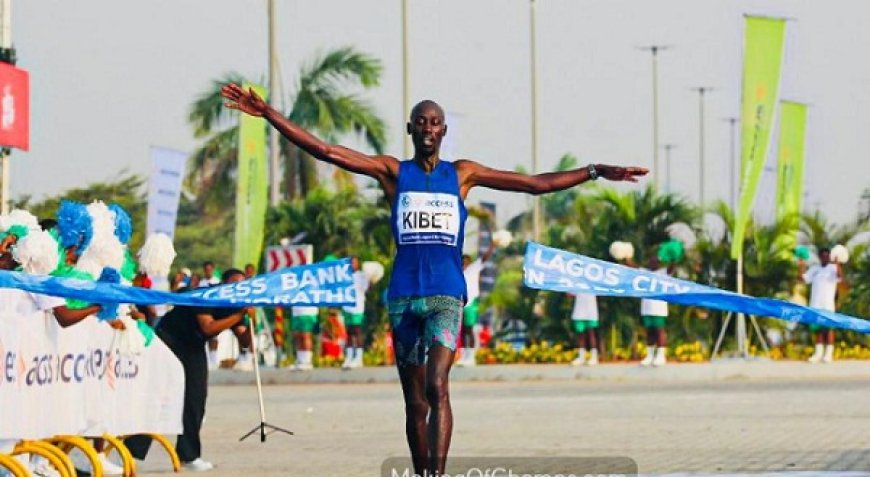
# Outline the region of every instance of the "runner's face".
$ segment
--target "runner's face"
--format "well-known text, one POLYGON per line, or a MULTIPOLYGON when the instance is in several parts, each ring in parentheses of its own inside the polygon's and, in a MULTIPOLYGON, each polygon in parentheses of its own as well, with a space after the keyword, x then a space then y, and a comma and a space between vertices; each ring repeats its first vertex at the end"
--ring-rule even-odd
POLYGON ((412 113, 411 121, 408 125, 408 132, 411 136, 416 151, 428 155, 436 153, 440 150, 440 146, 447 129, 441 109, 435 103, 424 103, 416 107, 412 113))

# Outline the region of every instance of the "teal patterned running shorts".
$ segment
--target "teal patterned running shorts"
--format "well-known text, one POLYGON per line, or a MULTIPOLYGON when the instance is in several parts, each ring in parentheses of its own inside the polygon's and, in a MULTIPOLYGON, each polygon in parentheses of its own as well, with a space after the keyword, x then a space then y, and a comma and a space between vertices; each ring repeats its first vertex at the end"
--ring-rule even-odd
POLYGON ((463 302, 456 297, 441 295, 427 297, 401 298, 389 301, 388 306, 393 335, 397 366, 420 365, 425 364, 427 352, 431 346, 440 345, 455 351, 457 344, 459 327, 462 319, 463 302))

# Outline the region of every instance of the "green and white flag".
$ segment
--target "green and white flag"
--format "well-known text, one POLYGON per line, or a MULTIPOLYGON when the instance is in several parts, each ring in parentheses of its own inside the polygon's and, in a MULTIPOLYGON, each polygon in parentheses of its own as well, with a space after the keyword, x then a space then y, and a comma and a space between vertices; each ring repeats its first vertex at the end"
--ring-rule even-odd
MULTIPOLYGON (((240 113, 239 132, 237 178, 236 203, 236 218, 233 262, 235 267, 240 269, 249 263, 256 265, 260 262, 263 242, 265 217, 267 206, 267 163, 266 140, 266 123, 264 119, 240 113)), ((243 86, 246 90, 252 87, 261 97, 266 98, 266 90, 259 86, 247 84, 243 86)))
POLYGON ((805 104, 787 101, 782 101, 781 106, 778 168, 776 206, 776 215, 778 219, 800 213, 803 188, 804 155, 807 114, 807 108, 805 104))
POLYGON ((741 148, 741 196, 736 216, 731 255, 735 258, 742 254, 745 231, 750 216, 769 148, 772 127, 779 95, 780 77, 784 46, 785 20, 772 18, 747 16, 746 20, 741 122, 742 143, 741 148))

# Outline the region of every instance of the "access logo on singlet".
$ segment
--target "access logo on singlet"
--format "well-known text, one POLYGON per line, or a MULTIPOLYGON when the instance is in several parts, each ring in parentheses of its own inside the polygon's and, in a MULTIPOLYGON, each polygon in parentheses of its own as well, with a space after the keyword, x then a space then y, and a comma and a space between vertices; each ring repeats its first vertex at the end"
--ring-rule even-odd
POLYGON ((457 196, 445 193, 413 192, 401 192, 397 202, 397 224, 399 245, 426 244, 457 245, 460 228, 460 221, 459 200, 457 196))

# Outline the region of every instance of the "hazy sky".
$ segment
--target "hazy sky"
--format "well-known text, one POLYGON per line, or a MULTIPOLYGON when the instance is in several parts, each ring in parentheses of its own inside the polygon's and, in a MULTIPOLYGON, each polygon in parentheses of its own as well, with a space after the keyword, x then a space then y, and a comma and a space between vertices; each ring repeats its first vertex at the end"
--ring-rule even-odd
MULTIPOLYGON (((870 46, 870 2, 858 0, 798 1, 672 0, 538 0, 539 150, 543 170, 549 170, 563 153, 574 153, 582 162, 652 166, 650 54, 635 47, 656 43, 674 47, 660 56, 661 142, 677 144, 672 154, 674 189, 692 199, 698 197, 698 97, 691 86, 715 86, 707 101, 707 197, 729 198, 729 128, 723 117, 738 115, 744 12, 789 17, 781 97, 810 103, 807 145, 807 207, 820 207, 837 222, 853 219, 861 191, 869 185, 870 63, 864 55, 870 46)), ((190 151, 197 145, 185 120, 189 104, 211 79, 233 70, 254 78, 265 78, 267 63, 266 0, 150 0, 146 2, 43 0, 13 0, 13 41, 18 49, 19 65, 31 71, 31 151, 13 153, 12 197, 29 194, 40 196, 116 176, 121 169, 148 173, 150 144, 190 151)), ((411 98, 433 98, 458 118, 450 129, 459 156, 506 169, 531 165, 529 25, 529 0, 409 0, 411 98)), ((364 94, 389 124, 389 153, 401 155, 405 112, 402 107, 400 0, 278 0, 278 47, 283 80, 290 95, 300 66, 318 52, 349 44, 384 61, 382 86, 364 94)), ((501 223, 526 203, 505 193, 474 191, 470 200, 496 200, 501 223)), ((767 174, 769 187, 759 195, 759 212, 772 210, 773 174, 767 174)), ((665 178, 663 151, 661 175, 665 178)))

